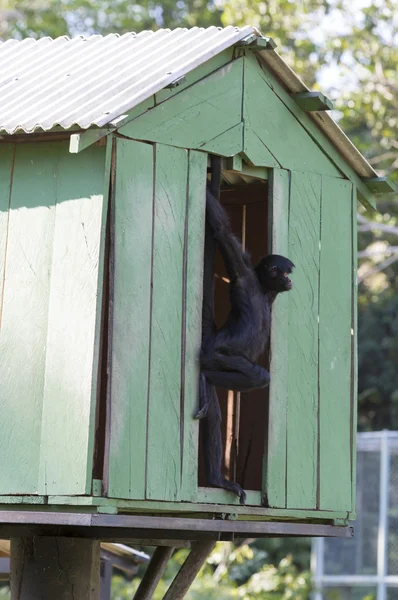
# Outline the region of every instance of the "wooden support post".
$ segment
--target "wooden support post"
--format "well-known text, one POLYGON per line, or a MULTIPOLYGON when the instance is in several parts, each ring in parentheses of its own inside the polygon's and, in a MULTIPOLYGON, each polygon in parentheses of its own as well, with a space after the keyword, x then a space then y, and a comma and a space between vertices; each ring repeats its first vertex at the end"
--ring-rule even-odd
POLYGON ((100 542, 87 539, 61 537, 36 536, 11 538, 11 597, 15 600, 100 600, 100 542))
POLYGON ((174 549, 173 547, 166 547, 158 546, 155 551, 148 566, 141 582, 134 596, 134 600, 151 600, 158 584, 161 578, 174 549))
POLYGON ((215 541, 202 541, 200 542, 196 542, 191 551, 170 586, 163 599, 164 600, 182 600, 193 582, 205 561, 215 545, 215 541))

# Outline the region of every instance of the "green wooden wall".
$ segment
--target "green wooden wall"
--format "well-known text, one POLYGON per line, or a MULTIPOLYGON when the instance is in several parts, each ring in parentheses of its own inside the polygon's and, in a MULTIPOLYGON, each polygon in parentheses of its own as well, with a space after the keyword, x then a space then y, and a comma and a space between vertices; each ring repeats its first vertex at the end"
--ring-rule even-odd
POLYGON ((98 336, 97 302, 101 277, 101 240, 104 221, 104 148, 92 147, 80 156, 69 154, 67 142, 0 145, 0 300, 0 494, 82 494, 91 492, 94 413, 96 401, 96 379, 98 336))
POLYGON ((293 291, 277 299, 273 312, 269 434, 265 441, 262 492, 249 493, 250 502, 258 505, 266 494, 270 507, 314 516, 317 510, 345 514, 355 506, 356 342, 355 247, 356 191, 358 178, 276 80, 261 68, 252 52, 242 57, 225 53, 193 75, 179 89, 165 91, 145 103, 144 112, 137 110, 120 132, 124 137, 109 137, 107 150, 93 145, 78 155, 68 154, 67 143, 0 144, 0 382, 0 494, 91 495, 96 404, 99 398, 98 377, 103 279, 109 187, 111 202, 109 240, 111 249, 110 318, 108 336, 108 386, 104 483, 107 497, 133 500, 237 503, 229 493, 198 489, 198 424, 193 418, 197 405, 202 296, 202 281, 207 153, 241 157, 253 166, 269 168, 269 204, 273 252, 284 254, 296 263, 293 291))
POLYGON ((272 364, 270 399, 270 426, 265 485, 270 506, 291 508, 350 511, 355 502, 352 494, 355 435, 353 419, 356 409, 355 382, 356 343, 354 339, 355 273, 356 254, 353 250, 353 224, 356 218, 356 206, 351 182, 330 176, 275 169, 272 175, 271 195, 273 202, 273 252, 287 254, 296 265, 293 277, 294 285, 292 292, 277 300, 273 309, 272 364))
POLYGON ((115 210, 115 227, 114 238, 115 258, 112 336, 108 495, 112 497, 165 500, 195 500, 198 462, 198 424, 192 418, 197 408, 198 354, 200 349, 202 288, 202 259, 203 255, 207 154, 158 144, 148 144, 117 138, 115 187, 113 194, 115 210))

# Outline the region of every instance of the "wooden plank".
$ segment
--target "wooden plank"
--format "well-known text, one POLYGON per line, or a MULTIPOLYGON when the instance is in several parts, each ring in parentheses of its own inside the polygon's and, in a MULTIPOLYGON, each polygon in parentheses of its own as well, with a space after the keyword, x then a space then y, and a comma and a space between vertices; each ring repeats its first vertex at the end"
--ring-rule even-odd
MULTIPOLYGON (((368 209, 375 208, 375 200, 372 194, 356 171, 352 168, 325 132, 328 131, 333 138, 336 139, 336 131, 333 120, 326 114, 314 112, 309 116, 298 107, 294 100, 281 84, 277 78, 280 67, 273 59, 272 66, 276 75, 275 77, 263 62, 268 62, 267 57, 277 56, 279 61, 280 59, 276 53, 264 53, 260 56, 263 63, 262 75, 264 79, 275 94, 283 103, 307 132, 323 153, 325 153, 340 172, 353 183, 357 190, 358 198, 368 209)), ((342 132, 339 137, 346 137, 342 132)), ((249 57, 252 62, 254 57, 249 57)))
POLYGON ((245 160, 255 166, 280 167, 280 164, 272 153, 257 134, 256 131, 248 126, 245 126, 244 135, 244 146, 243 151, 245 158, 245 160))
POLYGON ((304 92, 294 93, 292 96, 298 105, 302 110, 309 111, 316 111, 333 110, 333 104, 325 95, 320 92, 312 92, 304 92))
POLYGON ((7 275, 4 289, 0 352, 2 358, 0 362, 0 412, 2 416, 0 426, 0 494, 37 493, 40 450, 40 437, 45 366, 49 300, 58 170, 60 144, 38 144, 26 144, 17 146, 10 208, 6 262, 5 266, 7 275))
POLYGON ((155 104, 157 105, 180 93, 187 88, 191 87, 193 84, 209 75, 227 64, 233 60, 234 48, 230 47, 215 56, 211 59, 200 65, 191 71, 185 74, 185 81, 175 88, 164 88, 155 94, 155 104))
POLYGON ((147 465, 147 485, 146 494, 148 499, 173 500, 180 498, 181 473, 180 420, 182 320, 183 298, 183 267, 188 161, 187 151, 157 144, 155 163, 155 206, 154 229, 153 284, 149 403, 148 412, 147 465))
POLYGON ((288 169, 329 175, 339 177, 340 173, 329 159, 311 138, 310 136, 271 88, 264 77, 260 67, 254 57, 245 57, 244 74, 244 103, 243 116, 245 127, 253 130, 282 167, 288 169))
POLYGON ((203 263, 205 220, 205 200, 207 173, 207 154, 190 150, 189 157, 187 227, 185 245, 186 243, 185 336, 184 394, 183 426, 181 498, 185 500, 193 501, 197 500, 198 472, 198 446, 199 424, 193 417, 198 408, 199 370, 200 372, 199 357, 201 342, 202 308, 203 286, 203 263))
POLYGON ((352 265, 350 259, 352 252, 352 184, 346 180, 322 177, 320 282, 319 311, 319 440, 319 508, 335 510, 351 510, 351 403, 350 396, 351 374, 352 283, 352 265))
POLYGON ((5 144, 0 146, 0 330, 1 328, 1 323, 5 275, 6 254, 7 246, 7 238, 9 215, 9 211, 11 188, 12 183, 15 153, 15 144, 5 144))
POLYGON ((214 154, 229 157, 238 154, 243 150, 243 133, 244 127, 243 123, 239 123, 201 146, 200 149, 208 152, 214 154))
POLYGON ((363 181, 372 193, 376 195, 390 193, 395 191, 395 187, 393 183, 389 181, 388 177, 373 177, 371 178, 363 178, 363 181))
POLYGON ((145 498, 145 473, 147 434, 147 410, 149 375, 151 273, 152 257, 153 205, 153 188, 154 151, 152 145, 117 138, 116 145, 115 216, 115 249, 113 320, 110 447, 109 458, 109 478, 108 495, 121 498, 145 498))
MULTIPOLYGON (((286 507, 287 431, 288 383, 289 334, 289 293, 279 296, 272 309, 271 350, 271 360, 270 371, 271 377, 269 401, 269 425, 267 446, 263 468, 263 496, 267 496, 269 506, 276 507, 286 507)), ((273 169, 269 197, 269 201, 272 253, 289 256, 289 235, 288 226, 289 212, 290 172, 280 169, 273 169)))
POLYGON ((43 395, 42 427, 40 445, 39 494, 79 494, 91 492, 94 426, 97 390, 96 347, 100 342, 96 336, 97 302, 101 305, 102 282, 100 277, 99 260, 105 233, 105 218, 103 198, 105 148, 91 146, 79 157, 69 153, 67 143, 62 143, 59 162, 57 183, 54 236, 52 251, 51 280, 45 360, 45 377, 43 395))
POLYGON ((185 148, 199 149, 208 142, 241 122, 242 118, 242 87, 243 57, 225 66, 176 95, 120 129, 120 133, 131 138, 159 142, 185 148))
POLYGON ((356 466, 357 458, 357 442, 358 394, 358 309, 357 286, 357 274, 358 266, 357 249, 358 245, 357 232, 357 202, 355 188, 353 188, 351 202, 352 238, 352 302, 351 359, 351 485, 352 489, 351 494, 351 509, 354 513, 356 509, 356 488, 357 470, 356 466))
POLYGON ((112 133, 112 128, 108 128, 98 129, 90 129, 82 133, 76 134, 72 134, 70 138, 69 153, 78 153, 102 139, 112 133))
POLYGON ((288 374, 287 460, 287 508, 315 508, 317 487, 318 403, 318 319, 319 289, 321 178, 315 174, 292 172, 289 213, 289 257, 296 266, 293 279, 294 285, 293 289, 289 294, 289 329, 288 374))

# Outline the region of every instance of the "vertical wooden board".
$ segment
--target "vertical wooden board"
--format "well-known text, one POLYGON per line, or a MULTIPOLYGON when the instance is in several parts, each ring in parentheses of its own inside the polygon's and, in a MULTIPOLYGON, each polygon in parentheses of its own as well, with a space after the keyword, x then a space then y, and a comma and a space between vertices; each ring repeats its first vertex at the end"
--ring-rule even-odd
POLYGON ((184 401, 182 418, 183 426, 182 454, 181 458, 182 468, 181 499, 188 501, 197 501, 198 473, 198 446, 199 424, 193 417, 198 408, 199 401, 198 394, 200 365, 199 358, 201 341, 203 282, 203 264, 205 221, 205 202, 207 170, 207 154, 190 150, 189 156, 187 224, 186 235, 186 258, 185 343, 184 386, 184 401))
POLYGON ((351 505, 351 356, 352 298, 352 185, 350 181, 326 177, 322 177, 320 284, 319 311, 319 450, 319 508, 327 510, 350 510, 351 505))
POLYGON ((243 66, 243 57, 224 66, 173 97, 162 103, 120 129, 120 133, 131 138, 158 142, 184 148, 192 148, 199 149, 211 140, 242 122, 243 66))
POLYGON ((320 176, 309 173, 292 172, 289 213, 289 257, 296 266, 293 277, 293 288, 289 296, 288 396, 287 435, 287 508, 315 508, 317 499, 318 439, 318 340, 320 233, 321 182, 320 176))
POLYGON ((40 452, 40 442, 49 300, 58 169, 60 144, 21 144, 16 151, 10 209, 5 269, 6 269, 0 342, 0 416, 0 494, 37 493, 40 452))
POLYGON ((117 138, 116 145, 116 172, 114 198, 115 223, 114 256, 114 285, 112 339, 111 411, 109 461, 109 478, 108 493, 109 497, 143 499, 145 495, 145 472, 147 435, 147 413, 149 370, 151 279, 153 216, 153 184, 154 150, 152 145, 117 138))
POLYGON ((99 287, 99 266, 100 246, 105 234, 103 207, 104 164, 105 148, 94 146, 89 147, 79 156, 69 153, 67 144, 63 144, 60 155, 52 262, 43 402, 42 426, 40 450, 39 494, 84 494, 91 490, 93 435, 97 382, 93 381, 97 301, 101 302, 101 291, 99 287))
POLYGON ((3 298, 3 291, 5 275, 5 267, 7 240, 7 236, 9 213, 10 197, 13 173, 13 168, 15 148, 15 144, 1 144, 0 147, 0 329, 1 327, 1 321, 3 298))
POLYGON ((357 287, 357 273, 358 265, 357 248, 358 244, 357 235, 357 195, 355 187, 352 188, 351 207, 352 231, 352 307, 351 354, 351 486, 352 490, 351 501, 351 511, 356 512, 356 482, 357 476, 356 472, 357 450, 357 426, 358 408, 357 404, 358 376, 358 351, 357 344, 358 310, 357 287))
POLYGON ((157 145, 155 163, 155 204, 154 227, 153 284, 150 373, 150 388, 148 414, 147 465, 147 499, 175 500, 180 498, 181 475, 181 439, 180 424, 182 328, 184 235, 187 197, 187 182, 188 156, 187 150, 157 145))
MULTIPOLYGON (((286 460, 288 385, 289 333, 289 294, 284 294, 279 296, 272 307, 271 358, 270 371, 271 377, 269 403, 269 426, 267 446, 263 468, 263 495, 267 496, 269 506, 276 507, 286 507, 286 460)), ((289 171, 278 169, 272 169, 269 196, 271 245, 272 253, 289 256, 289 234, 288 229, 289 209, 290 175, 289 171)))
MULTIPOLYGON (((245 125, 245 132, 252 129, 269 152, 281 167, 288 169, 329 175, 337 177, 341 174, 330 160, 317 145, 291 112, 278 97, 268 82, 255 57, 245 57, 244 72, 244 89, 243 118, 245 125)), ((255 149, 256 153, 258 149, 257 144, 255 149)))

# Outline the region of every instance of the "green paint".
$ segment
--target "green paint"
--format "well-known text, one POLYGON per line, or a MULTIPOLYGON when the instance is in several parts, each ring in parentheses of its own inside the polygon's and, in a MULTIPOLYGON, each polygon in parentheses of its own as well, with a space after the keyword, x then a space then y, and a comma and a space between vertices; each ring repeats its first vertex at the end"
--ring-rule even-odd
MULTIPOLYGON (((349 165, 334 145, 317 125, 324 122, 324 115, 316 112, 309 116, 297 106, 295 101, 281 84, 275 76, 264 66, 262 72, 263 79, 272 90, 275 95, 285 106, 297 120, 319 148, 330 160, 338 170, 335 174, 329 173, 330 175, 338 177, 340 172, 353 183, 356 188, 360 201, 368 208, 375 208, 375 201, 371 192, 358 174, 349 165)), ((247 57, 246 60, 251 60, 253 65, 253 58, 247 57)), ((345 137, 344 133, 340 134, 345 137)))
POLYGON ((7 244, 7 237, 9 214, 10 197, 13 171, 13 162, 15 150, 15 145, 11 144, 0 145, 0 330, 1 328, 1 322, 3 299, 3 290, 5 282, 5 267, 7 244))
MULTIPOLYGON (((43 394, 45 373, 48 318, 55 216, 55 207, 60 144, 19 144, 16 151, 9 219, 1 331, 0 342, 0 381, 0 412, 2 416, 0 426, 0 492, 8 494, 35 493, 38 489, 38 478, 43 394)), ((62 402, 66 400, 64 390, 57 389, 57 394, 62 402)))
POLYGON ((300 92, 292 95, 292 96, 300 108, 305 111, 316 111, 333 110, 333 104, 325 95, 320 92, 300 92))
MULTIPOLYGON (((225 505, 229 505, 235 509, 240 506, 238 496, 234 497, 231 493, 223 489, 205 488, 199 488, 198 491, 196 500, 200 503, 211 505, 219 504, 223 506, 223 510, 225 510, 225 505)), ((251 490, 247 490, 246 493, 247 494, 245 507, 255 506, 261 506, 261 492, 251 490)))
POLYGON ((182 462, 182 499, 192 501, 197 500, 198 460, 198 444, 199 424, 193 417, 198 408, 199 358, 201 343, 203 281, 203 264, 205 213, 205 191, 207 175, 207 154, 190 150, 189 157, 187 233, 186 244, 186 288, 185 357, 184 398, 182 462))
POLYGON ((243 59, 239 59, 221 68, 133 121, 121 129, 120 133, 131 138, 159 142, 185 148, 199 149, 207 143, 241 122, 242 118, 241 111, 243 59))
POLYGON ((243 151, 247 161, 256 166, 277 167, 281 166, 272 153, 263 142, 255 130, 248 126, 246 126, 244 132, 244 149, 243 151))
POLYGON ((175 500, 180 498, 181 473, 180 424, 181 363, 183 291, 184 236, 187 196, 188 152, 181 149, 157 145, 155 164, 155 200, 152 314, 150 369, 150 389, 148 413, 147 468, 147 485, 146 494, 148 499, 175 500))
POLYGON ((243 150, 243 132, 244 128, 243 123, 239 123, 201 146, 200 147, 201 150, 205 150, 210 153, 229 157, 239 153, 243 150))
MULTIPOLYGON (((57 178, 53 178, 57 187, 51 259, 50 263, 51 283, 49 298, 45 361, 45 375, 42 396, 43 405, 40 447, 39 493, 76 494, 91 492, 91 478, 96 395, 96 380, 93 376, 96 337, 97 300, 99 293, 99 264, 101 240, 104 230, 103 194, 104 190, 104 148, 91 146, 80 157, 69 153, 67 144, 63 143, 60 147, 57 178)), ((40 253, 42 246, 41 239, 36 241, 40 253)), ((41 146, 35 145, 35 155, 41 146)))
POLYGON ((122 498, 145 498, 145 471, 147 436, 147 409, 149 370, 151 271, 152 253, 153 187, 154 151, 152 145, 117 138, 116 143, 116 171, 114 197, 115 225, 114 252, 115 256, 112 351, 111 410, 108 495, 122 498))
POLYGON ((289 213, 289 251, 288 256, 296 266, 293 277, 294 288, 289 294, 289 335, 288 362, 287 468, 287 508, 316 508, 318 425, 318 331, 319 259, 321 187, 321 177, 313 174, 292 172, 291 177, 291 187, 289 213))
MULTIPOLYGON (((271 379, 269 397, 269 428, 263 467, 263 494, 267 495, 269 505, 275 507, 286 507, 286 432, 288 399, 288 374, 289 354, 289 297, 287 293, 277 298, 272 309, 271 352, 271 379)), ((289 207, 289 172, 281 169, 273 169, 272 173, 269 198, 271 231, 272 253, 289 256, 289 234, 288 229, 289 207)))
POLYGON ((340 173, 312 139, 294 116, 274 92, 269 85, 260 68, 255 57, 245 57, 244 74, 244 115, 245 129, 253 130, 268 151, 281 166, 286 169, 331 175, 338 177, 340 173))
POLYGON ((358 313, 357 282, 357 271, 358 267, 357 248, 358 241, 357 238, 357 204, 356 195, 353 190, 351 201, 352 241, 352 278, 351 282, 352 292, 352 332, 351 342, 352 346, 351 351, 351 383, 350 387, 351 397, 351 495, 351 509, 354 513, 356 509, 356 468, 357 454, 356 450, 357 438, 357 426, 358 408, 357 404, 358 376, 358 342, 357 337, 358 333, 357 329, 358 313))
POLYGON ((319 321, 319 373, 320 377, 319 422, 320 449, 319 464, 320 481, 319 504, 320 509, 348 510, 351 508, 351 492, 350 403, 352 302, 351 297, 351 263, 352 231, 351 212, 352 185, 350 181, 322 177, 322 203, 319 321))
POLYGON ((185 74, 185 82, 180 84, 179 86, 171 89, 165 88, 157 93, 155 96, 155 100, 156 106, 168 99, 176 96, 183 91, 188 88, 198 81, 206 77, 223 66, 231 62, 233 58, 233 48, 230 47, 199 66, 193 70, 185 74))

